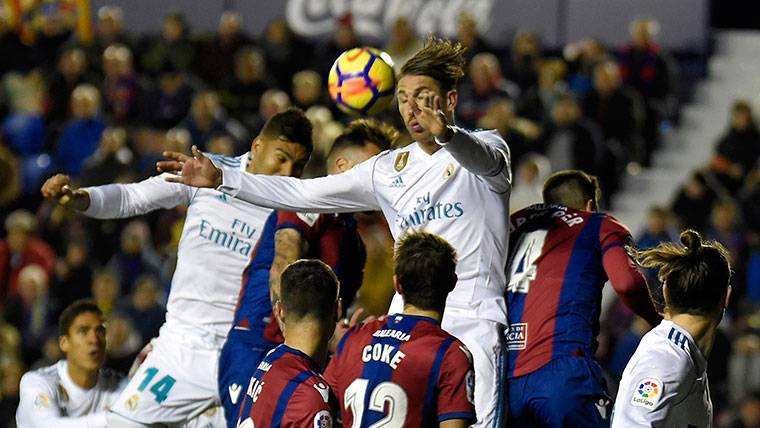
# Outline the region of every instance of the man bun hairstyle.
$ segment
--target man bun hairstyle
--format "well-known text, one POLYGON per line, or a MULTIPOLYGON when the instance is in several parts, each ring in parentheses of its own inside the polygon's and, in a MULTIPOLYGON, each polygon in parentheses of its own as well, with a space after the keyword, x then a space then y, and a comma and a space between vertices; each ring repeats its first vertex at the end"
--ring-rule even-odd
POLYGON ((400 77, 410 75, 429 76, 435 80, 444 92, 454 89, 465 74, 465 65, 466 61, 464 55, 466 48, 459 43, 446 39, 431 37, 426 40, 423 47, 402 66, 400 77))
POLYGON ((667 284, 667 306, 675 312, 697 315, 709 315, 722 305, 731 279, 730 255, 723 245, 715 241, 703 241, 699 233, 691 229, 683 231, 680 235, 681 244, 668 242, 646 250, 629 249, 629 252, 641 267, 649 269, 659 269, 658 278, 662 284, 667 284))

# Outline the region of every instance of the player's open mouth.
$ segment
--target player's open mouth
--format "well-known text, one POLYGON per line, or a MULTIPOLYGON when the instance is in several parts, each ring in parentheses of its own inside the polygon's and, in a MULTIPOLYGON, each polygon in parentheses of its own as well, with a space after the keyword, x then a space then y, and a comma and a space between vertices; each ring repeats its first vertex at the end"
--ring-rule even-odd
POLYGON ((418 122, 414 121, 410 123, 410 128, 411 126, 412 131, 419 133, 424 132, 424 129, 418 122))

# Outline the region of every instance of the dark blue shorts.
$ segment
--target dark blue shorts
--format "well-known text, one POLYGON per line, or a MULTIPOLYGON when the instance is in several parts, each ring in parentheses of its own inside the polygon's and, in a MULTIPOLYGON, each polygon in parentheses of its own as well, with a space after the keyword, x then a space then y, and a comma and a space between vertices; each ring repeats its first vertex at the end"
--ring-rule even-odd
POLYGON ((240 405, 244 400, 245 393, 251 378, 254 374, 259 364, 270 350, 274 348, 276 345, 262 339, 258 335, 246 330, 237 330, 233 329, 228 336, 220 354, 218 384, 220 397, 224 408, 228 428, 235 428, 239 417, 240 405))
POLYGON ((556 359, 533 373, 508 380, 509 413, 507 426, 511 428, 534 427, 558 428, 562 427, 585 428, 594 428, 609 427, 612 407, 601 368, 594 360, 584 357, 567 356, 556 359))

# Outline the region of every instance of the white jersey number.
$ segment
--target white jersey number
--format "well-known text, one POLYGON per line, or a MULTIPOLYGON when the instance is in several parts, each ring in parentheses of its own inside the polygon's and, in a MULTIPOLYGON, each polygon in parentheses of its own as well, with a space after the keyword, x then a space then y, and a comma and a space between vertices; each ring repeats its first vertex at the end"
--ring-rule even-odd
MULTIPOLYGON (((371 393, 367 409, 371 411, 384 412, 387 404, 387 413, 384 418, 370 426, 369 428, 394 427, 403 426, 405 420, 407 415, 408 401, 405 391, 397 384, 390 382, 382 382, 373 389, 371 393)), ((358 428, 361 426, 364 412, 364 404, 367 388, 369 381, 366 379, 358 378, 351 383, 344 393, 344 406, 351 409, 353 417, 352 428, 358 428)))
POLYGON ((523 293, 528 294, 531 282, 536 278, 537 273, 536 260, 541 255, 547 232, 546 230, 537 230, 523 235, 512 253, 509 275, 509 282, 507 291, 514 293, 523 293))

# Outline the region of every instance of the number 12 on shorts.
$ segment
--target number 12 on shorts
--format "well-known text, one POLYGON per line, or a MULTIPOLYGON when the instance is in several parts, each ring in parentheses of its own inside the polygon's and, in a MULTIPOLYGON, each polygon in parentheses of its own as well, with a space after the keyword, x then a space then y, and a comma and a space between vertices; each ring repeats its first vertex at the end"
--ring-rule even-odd
MULTIPOLYGON (((157 381, 150 387, 149 391, 154 394, 156 401, 159 403, 163 402, 174 385, 176 381, 172 376, 166 375, 157 381)), ((145 370, 146 375, 144 381, 138 386, 138 391, 144 391, 151 383, 158 373, 158 369, 154 367, 150 367, 145 370)))

